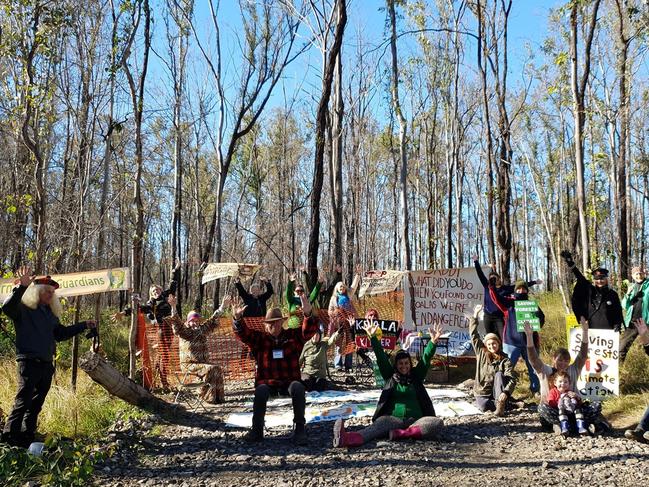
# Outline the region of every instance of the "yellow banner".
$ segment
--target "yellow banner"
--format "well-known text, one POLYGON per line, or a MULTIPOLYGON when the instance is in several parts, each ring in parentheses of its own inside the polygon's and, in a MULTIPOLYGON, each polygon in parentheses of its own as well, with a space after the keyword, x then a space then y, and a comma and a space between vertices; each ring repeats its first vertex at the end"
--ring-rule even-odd
MULTIPOLYGON (((61 297, 77 296, 114 291, 128 290, 131 286, 130 270, 127 266, 122 268, 116 268, 57 275, 52 275, 52 279, 56 281, 60 286, 55 293, 61 297)), ((0 299, 4 299, 11 294, 11 292, 15 285, 13 279, 0 279, 0 299)))

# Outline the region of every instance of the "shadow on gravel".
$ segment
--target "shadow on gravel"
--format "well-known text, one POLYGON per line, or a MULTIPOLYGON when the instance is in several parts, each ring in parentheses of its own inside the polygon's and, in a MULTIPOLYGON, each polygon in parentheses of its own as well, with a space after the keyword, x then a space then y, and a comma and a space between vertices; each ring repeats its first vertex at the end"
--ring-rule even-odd
MULTIPOLYGON (((189 461, 180 465, 173 465, 161 467, 139 466, 131 466, 129 470, 129 478, 170 478, 201 476, 205 475, 212 476, 224 473, 245 476, 249 474, 258 474, 260 470, 270 475, 275 473, 300 471, 311 472, 316 466, 313 461, 303 460, 295 461, 289 457, 288 461, 283 458, 268 461, 268 456, 273 452, 268 452, 262 457, 267 461, 257 461, 254 455, 233 455, 229 458, 215 457, 201 461, 189 461)), ((401 467, 413 471, 417 469, 429 470, 437 468, 450 469, 473 469, 484 472, 490 470, 530 468, 541 468, 544 460, 532 461, 510 461, 506 463, 486 463, 483 458, 473 458, 465 462, 457 451, 439 451, 421 452, 422 457, 418 459, 394 458, 382 458, 378 449, 377 454, 367 458, 344 457, 349 454, 342 449, 339 455, 332 455, 329 462, 317 463, 318 474, 322 475, 331 472, 342 470, 389 467, 401 467)), ((625 459, 634 458, 645 460, 647 455, 626 453, 618 455, 605 455, 582 460, 565 459, 551 461, 551 468, 556 469, 564 466, 572 470, 577 467, 606 462, 620 462, 623 455, 625 459)), ((292 449, 289 454, 297 456, 305 453, 301 449, 292 449)), ((372 447, 354 451, 366 454, 372 452, 372 447)), ((303 450, 309 450, 306 446, 303 450)))

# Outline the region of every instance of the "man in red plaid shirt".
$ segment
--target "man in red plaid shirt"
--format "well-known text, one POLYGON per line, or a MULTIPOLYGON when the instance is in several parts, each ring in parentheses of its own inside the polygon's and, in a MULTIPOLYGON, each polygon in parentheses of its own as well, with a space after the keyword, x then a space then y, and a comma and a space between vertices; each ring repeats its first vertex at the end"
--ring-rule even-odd
POLYGON ((264 322, 265 331, 252 330, 243 323, 242 318, 246 306, 235 306, 233 310, 233 329, 238 338, 249 347, 256 361, 255 394, 253 405, 252 429, 244 436, 246 441, 257 442, 262 440, 267 401, 271 395, 289 395, 292 399, 294 418, 294 442, 298 445, 305 445, 307 441, 305 430, 305 387, 300 381, 301 377, 299 359, 304 343, 311 338, 318 328, 318 320, 311 316, 313 308, 304 294, 301 298, 304 316, 302 327, 294 329, 284 329, 282 325, 286 319, 279 308, 274 308, 267 312, 264 322))

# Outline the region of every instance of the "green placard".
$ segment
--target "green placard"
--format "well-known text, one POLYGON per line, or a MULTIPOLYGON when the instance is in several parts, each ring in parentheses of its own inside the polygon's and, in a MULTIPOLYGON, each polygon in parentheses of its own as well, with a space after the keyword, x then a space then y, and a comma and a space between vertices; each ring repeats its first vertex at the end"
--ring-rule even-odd
POLYGON ((527 300, 517 300, 515 303, 515 309, 517 325, 517 330, 520 332, 524 331, 524 326, 525 322, 529 322, 534 331, 539 331, 541 327, 540 318, 537 316, 538 306, 535 301, 527 300))

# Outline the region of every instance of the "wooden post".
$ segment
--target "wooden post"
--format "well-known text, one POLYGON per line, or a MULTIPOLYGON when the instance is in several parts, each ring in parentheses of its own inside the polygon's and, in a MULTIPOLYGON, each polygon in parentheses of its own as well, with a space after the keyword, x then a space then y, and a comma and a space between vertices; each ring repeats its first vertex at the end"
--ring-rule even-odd
MULTIPOLYGON (((79 351, 79 336, 75 335, 73 338, 72 347, 72 363, 71 384, 73 391, 76 391, 77 377, 78 373, 79 351)), ((79 321, 80 311, 80 305, 81 297, 76 295, 75 302, 75 307, 74 322, 76 325, 79 321)))

